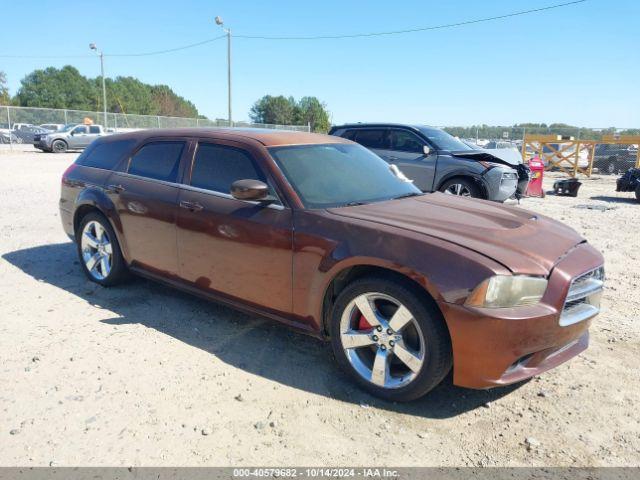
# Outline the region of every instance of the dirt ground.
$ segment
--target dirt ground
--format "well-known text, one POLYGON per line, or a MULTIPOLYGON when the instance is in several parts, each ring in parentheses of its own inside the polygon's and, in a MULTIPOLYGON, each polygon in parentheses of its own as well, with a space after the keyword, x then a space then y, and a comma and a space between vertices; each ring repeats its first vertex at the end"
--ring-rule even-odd
POLYGON ((592 328, 591 346, 585 353, 558 368, 522 385, 488 391, 464 390, 445 383, 423 399, 409 404, 389 404, 359 392, 335 366, 328 346, 265 320, 213 304, 141 279, 124 287, 105 289, 87 281, 80 270, 73 247, 61 229, 58 212, 59 178, 75 154, 4 153, 0 159, 0 466, 92 465, 129 466, 191 465, 328 466, 332 465, 455 466, 476 465, 529 466, 640 466, 640 340, 640 238, 637 227, 640 210, 631 193, 615 194, 613 177, 585 179, 578 198, 525 199, 521 206, 569 223, 605 254, 608 280, 601 313, 592 328))

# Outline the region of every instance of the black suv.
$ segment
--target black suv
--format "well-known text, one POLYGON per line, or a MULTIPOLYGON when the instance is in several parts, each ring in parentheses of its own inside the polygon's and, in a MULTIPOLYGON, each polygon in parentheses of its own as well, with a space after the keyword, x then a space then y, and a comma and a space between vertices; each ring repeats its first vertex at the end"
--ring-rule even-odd
POLYGON ((626 171, 631 168, 635 167, 638 157, 638 145, 610 144, 599 144, 595 147, 593 167, 598 169, 598 172, 613 175, 626 171))

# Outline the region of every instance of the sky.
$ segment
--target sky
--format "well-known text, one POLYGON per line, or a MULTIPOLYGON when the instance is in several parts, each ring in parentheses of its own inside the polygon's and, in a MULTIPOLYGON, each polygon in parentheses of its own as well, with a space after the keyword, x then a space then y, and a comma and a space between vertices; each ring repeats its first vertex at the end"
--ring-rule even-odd
MULTIPOLYGON (((640 128, 640 0, 590 0, 586 2, 532 14, 464 26, 413 33, 345 39, 282 41, 233 38, 233 120, 247 120, 251 104, 264 95, 315 96, 326 103, 333 123, 383 121, 439 125, 510 125, 523 122, 564 123, 588 127, 640 128)), ((34 69, 71 64, 88 77, 100 76, 99 61, 87 46, 92 41, 107 54, 149 52, 195 43, 223 34, 213 20, 218 14, 237 35, 296 36, 353 34, 418 28, 490 17, 562 3, 568 0, 395 0, 250 1, 246 0, 149 0, 67 2, 43 0, 22 1, 0 0, 0 69, 7 74, 11 95, 19 89, 21 79, 34 69), (74 58, 27 58, 27 56, 69 56, 74 58)), ((105 57, 105 76, 132 76, 151 84, 166 84, 196 105, 199 111, 210 118, 227 118, 226 38, 200 46, 162 55, 135 57, 105 57)))

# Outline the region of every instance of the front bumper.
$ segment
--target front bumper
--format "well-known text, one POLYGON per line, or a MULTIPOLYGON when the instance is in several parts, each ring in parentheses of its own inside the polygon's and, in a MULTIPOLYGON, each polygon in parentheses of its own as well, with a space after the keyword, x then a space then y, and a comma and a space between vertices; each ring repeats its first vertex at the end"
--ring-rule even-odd
POLYGON ((492 201, 503 202, 513 196, 516 191, 518 184, 518 175, 517 171, 513 169, 495 167, 486 171, 483 176, 487 193, 487 199, 492 201))
POLYGON ((551 271, 547 291, 540 304, 526 307, 498 309, 472 308, 457 304, 441 303, 440 306, 450 331, 454 360, 454 384, 470 388, 486 388, 514 383, 541 373, 557 366, 587 349, 589 336, 588 330, 593 317, 565 326, 561 326, 560 318, 572 279, 603 264, 603 255, 587 244, 581 244, 564 257, 551 271))

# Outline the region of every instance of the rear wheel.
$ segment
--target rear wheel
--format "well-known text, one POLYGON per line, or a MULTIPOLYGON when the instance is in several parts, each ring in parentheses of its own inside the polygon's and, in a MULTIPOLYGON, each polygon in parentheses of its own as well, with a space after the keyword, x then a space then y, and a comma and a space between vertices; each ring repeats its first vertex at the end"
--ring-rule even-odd
POLYGON ((84 272, 90 280, 105 286, 117 285, 127 278, 127 268, 121 253, 118 241, 112 227, 106 218, 97 212, 92 212, 83 217, 76 235, 76 241, 80 262, 84 272))
POLYGON ((480 189, 476 183, 473 180, 465 178, 455 178, 445 182, 441 187, 440 191, 446 194, 477 198, 481 198, 482 197, 480 189))
POLYGON ((637 200, 640 201, 640 182, 636 188, 635 193, 635 195, 637 200))
POLYGON ((364 389, 374 395, 390 401, 408 401, 421 397, 441 382, 451 368, 452 358, 449 335, 440 312, 408 285, 381 277, 368 277, 356 281, 345 288, 338 297, 331 313, 332 346, 337 362, 364 389))
POLYGON ((55 153, 65 153, 68 147, 66 142, 62 140, 55 140, 52 145, 52 151, 55 153))

